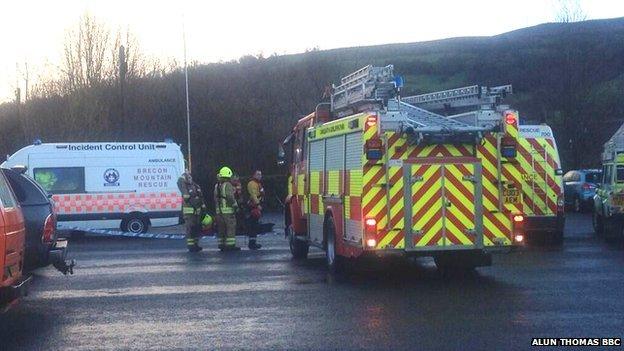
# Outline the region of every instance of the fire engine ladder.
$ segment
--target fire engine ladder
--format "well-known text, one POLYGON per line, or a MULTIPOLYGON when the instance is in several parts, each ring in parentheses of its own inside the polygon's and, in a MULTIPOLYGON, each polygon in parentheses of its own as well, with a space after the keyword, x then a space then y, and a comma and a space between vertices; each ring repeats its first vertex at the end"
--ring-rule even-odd
MULTIPOLYGON (((334 85, 331 100, 332 111, 338 115, 358 112, 372 104, 385 107, 390 111, 399 111, 402 115, 401 128, 413 143, 471 142, 482 137, 483 133, 492 130, 493 126, 467 122, 463 120, 445 116, 431 111, 450 101, 455 105, 461 100, 464 105, 471 106, 475 104, 475 98, 479 100, 485 99, 484 104, 494 100, 494 96, 482 96, 482 88, 476 86, 404 98, 400 97, 398 93, 399 83, 393 73, 393 66, 377 67, 368 65, 342 78, 339 86, 334 85)), ((498 87, 493 89, 505 90, 505 88, 498 87)))
POLYGON ((618 150, 619 151, 624 151, 624 123, 623 125, 619 127, 612 137, 608 140, 606 144, 612 144, 614 148, 618 150))
POLYGON ((506 95, 512 93, 512 85, 506 85, 489 88, 485 86, 474 85, 465 87, 406 97, 402 97, 402 101, 429 110, 443 110, 453 108, 487 107, 492 108, 499 104, 506 95))
POLYGON ((333 91, 331 98, 332 112, 337 112, 349 109, 355 112, 358 106, 366 104, 383 102, 390 98, 394 97, 396 90, 396 84, 394 80, 393 66, 389 65, 384 67, 376 67, 368 65, 342 78, 340 86, 332 85, 333 91))

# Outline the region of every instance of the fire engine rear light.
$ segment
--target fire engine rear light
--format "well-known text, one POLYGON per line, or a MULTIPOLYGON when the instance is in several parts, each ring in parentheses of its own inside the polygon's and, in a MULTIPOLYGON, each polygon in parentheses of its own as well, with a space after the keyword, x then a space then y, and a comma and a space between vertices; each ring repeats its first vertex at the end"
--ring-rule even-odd
POLYGON ((365 146, 366 158, 369 160, 378 160, 382 158, 383 156, 383 143, 381 139, 377 138, 373 138, 366 141, 365 146))
POLYGON ((524 241, 524 236, 522 234, 518 234, 514 236, 514 238, 515 242, 520 243, 524 241))
POLYGON ((47 243, 51 242, 56 229, 56 219, 54 214, 49 214, 51 215, 48 215, 44 223, 43 233, 42 238, 42 242, 47 243))
POLYGON ((367 218, 364 222, 365 227, 366 245, 367 247, 372 248, 376 247, 377 243, 375 238, 377 231, 377 222, 375 218, 367 218))
POLYGON ((511 113, 509 113, 505 115, 505 123, 509 125, 512 125, 516 123, 516 119, 514 115, 511 113))
POLYGON ((371 127, 375 126, 377 123, 377 117, 375 116, 368 116, 366 120, 366 126, 371 127))
POLYGON ((514 222, 523 222, 524 220, 524 216, 522 215, 515 215, 513 218, 514 222))

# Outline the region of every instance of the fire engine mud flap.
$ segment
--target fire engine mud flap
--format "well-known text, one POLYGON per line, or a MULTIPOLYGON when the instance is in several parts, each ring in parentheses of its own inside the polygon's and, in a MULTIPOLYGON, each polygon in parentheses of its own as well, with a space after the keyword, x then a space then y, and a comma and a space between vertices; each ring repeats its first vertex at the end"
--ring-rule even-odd
POLYGON ((479 162, 459 160, 455 162, 448 159, 443 163, 420 163, 406 164, 403 171, 407 186, 404 187, 405 209, 405 216, 404 220, 406 230, 405 251, 416 251, 480 250, 484 248, 483 238, 483 218, 481 172, 481 166, 479 162))
POLYGON ((439 267, 444 267, 469 268, 491 266, 492 264, 492 255, 481 250, 461 250, 463 251, 445 252, 434 255, 434 260, 439 267))

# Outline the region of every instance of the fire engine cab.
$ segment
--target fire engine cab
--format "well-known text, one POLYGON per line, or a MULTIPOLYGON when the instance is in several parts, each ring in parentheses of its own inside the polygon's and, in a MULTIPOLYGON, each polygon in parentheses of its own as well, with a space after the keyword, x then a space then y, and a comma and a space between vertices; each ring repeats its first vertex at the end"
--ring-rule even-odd
POLYGON ((343 78, 338 86, 334 85, 330 101, 318 104, 314 112, 300 119, 281 145, 279 163, 289 165, 288 195, 286 199, 285 224, 292 255, 296 258, 306 258, 310 245, 325 249, 329 271, 340 270, 347 258, 393 255, 432 256, 439 268, 471 268, 490 265, 492 251, 505 250, 524 241, 521 184, 516 161, 519 134, 518 113, 501 104, 502 99, 513 91, 510 85, 496 87, 472 86, 416 96, 401 97, 402 78, 394 75, 393 66, 375 67, 369 65, 343 78), (459 113, 447 115, 450 107, 459 113))

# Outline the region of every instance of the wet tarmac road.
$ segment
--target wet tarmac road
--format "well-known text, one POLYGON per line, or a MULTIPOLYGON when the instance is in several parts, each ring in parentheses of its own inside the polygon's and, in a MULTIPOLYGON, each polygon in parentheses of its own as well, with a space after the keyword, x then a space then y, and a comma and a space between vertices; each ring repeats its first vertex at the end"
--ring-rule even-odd
POLYGON ((0 349, 15 350, 86 349, 479 349, 529 349, 532 337, 623 337, 624 332, 624 251, 621 244, 607 244, 593 237, 588 215, 569 215, 566 227, 566 238, 562 249, 532 248, 509 254, 495 255, 492 267, 482 268, 467 276, 441 277, 430 260, 420 260, 415 264, 388 264, 383 269, 355 274, 339 279, 329 279, 324 268, 324 254, 315 250, 307 261, 291 261, 286 241, 280 236, 264 236, 260 241, 266 246, 260 251, 223 254, 216 251, 213 239, 202 243, 209 248, 200 254, 186 254, 181 240, 90 238, 70 243, 70 253, 78 262, 75 276, 64 277, 50 268, 37 272, 30 295, 12 310, 0 317, 0 349))

